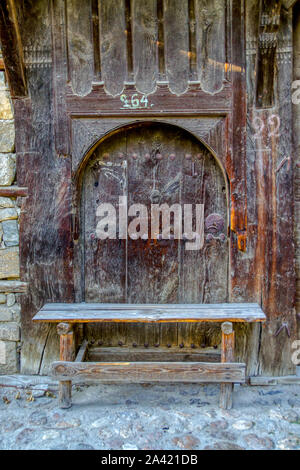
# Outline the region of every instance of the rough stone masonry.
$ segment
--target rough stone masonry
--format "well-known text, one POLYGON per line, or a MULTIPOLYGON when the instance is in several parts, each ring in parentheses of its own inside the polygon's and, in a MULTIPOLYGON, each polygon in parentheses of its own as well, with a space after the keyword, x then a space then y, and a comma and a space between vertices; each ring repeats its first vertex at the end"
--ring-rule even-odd
MULTIPOLYGON (((10 285, 5 292, 5 283, 4 282, 0 291, 0 374, 14 373, 18 371, 18 359, 20 347, 20 307, 18 301, 18 295, 10 285)), ((20 207, 17 199, 8 197, 0 197, 0 283, 4 280, 16 280, 20 277, 19 262, 19 223, 20 207)), ((5 77, 5 72, 0 69, 0 187, 14 186, 16 177, 16 157, 14 151, 15 134, 13 109, 8 88, 5 77)))

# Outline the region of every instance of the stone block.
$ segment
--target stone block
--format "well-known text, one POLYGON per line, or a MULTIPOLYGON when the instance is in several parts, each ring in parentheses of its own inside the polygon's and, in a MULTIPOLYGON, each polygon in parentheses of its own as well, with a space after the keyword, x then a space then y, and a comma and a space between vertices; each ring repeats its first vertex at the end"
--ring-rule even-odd
POLYGON ((9 322, 11 323, 0 323, 0 340, 7 341, 14 341, 16 342, 20 340, 20 328, 17 323, 9 322))
POLYGON ((2 90, 0 88, 0 119, 3 120, 11 120, 14 118, 13 114, 13 110, 11 101, 10 96, 8 91, 2 90))
MULTIPOLYGON (((16 170, 16 158, 15 154, 9 153, 0 153, 0 186, 11 186, 15 178, 16 170)), ((0 135, 0 150, 2 150, 3 151, 1 147, 1 133, 0 135)), ((0 124, 1 126, 1 121, 0 124)))
POLYGON ((10 247, 11 246, 17 246, 19 243, 19 230, 17 220, 7 220, 2 222, 3 240, 6 246, 10 247))
POLYGON ((10 322, 14 321, 14 318, 13 313, 8 307, 4 306, 0 306, 0 322, 10 322))
POLYGON ((15 138, 15 132, 14 121, 12 120, 0 120, 0 152, 6 153, 13 152, 14 148, 15 138))
POLYGON ((7 197, 0 197, 0 209, 13 208, 15 207, 14 202, 11 198, 7 197))
POLYGON ((15 295, 13 293, 9 293, 7 296, 7 305, 8 307, 12 307, 15 303, 16 299, 15 300, 15 295))
POLYGON ((1 250, 0 251, 0 279, 4 279, 17 278, 20 276, 19 251, 18 246, 1 250))
POLYGON ((18 372, 17 347, 17 343, 13 342, 9 342, 3 341, 0 340, 0 374, 13 374, 17 372, 18 372))
POLYGON ((15 208, 7 208, 1 209, 0 207, 0 222, 7 220, 15 220, 19 217, 15 208))

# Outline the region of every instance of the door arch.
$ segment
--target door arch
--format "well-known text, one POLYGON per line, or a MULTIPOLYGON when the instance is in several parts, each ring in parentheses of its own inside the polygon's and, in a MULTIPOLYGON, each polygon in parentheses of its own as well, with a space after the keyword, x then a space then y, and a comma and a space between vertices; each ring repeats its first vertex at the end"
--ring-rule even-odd
MULTIPOLYGON (((109 136, 94 149, 83 170, 82 178, 80 227, 82 252, 82 284, 83 300, 87 302, 128 303, 217 303, 228 301, 228 282, 229 246, 227 237, 228 217, 228 199, 224 173, 217 159, 202 143, 188 132, 176 126, 157 122, 144 122, 128 126, 109 136), (205 240, 202 250, 189 251, 185 249, 185 242, 181 240, 133 240, 129 238, 100 240, 96 237, 96 229, 98 221, 97 208, 101 203, 109 203, 118 208, 120 196, 128 196, 128 206, 141 203, 148 208, 149 218, 151 204, 204 204, 205 240)), ((195 325, 191 328, 188 324, 135 325, 115 324, 85 326, 88 338, 108 346, 126 345, 151 346, 205 346, 217 344, 218 339, 217 329, 213 326, 195 325)))

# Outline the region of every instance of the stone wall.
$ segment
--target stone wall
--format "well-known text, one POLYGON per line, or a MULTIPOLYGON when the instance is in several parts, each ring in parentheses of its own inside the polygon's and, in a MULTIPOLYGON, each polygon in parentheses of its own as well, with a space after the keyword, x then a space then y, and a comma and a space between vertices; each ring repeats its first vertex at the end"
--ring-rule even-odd
MULTIPOLYGON (((17 198, 0 197, 0 374, 17 372, 19 368, 20 332, 20 307, 18 301, 18 294, 13 290, 18 283, 10 282, 19 278, 19 222, 20 208, 17 198)), ((15 135, 13 109, 7 84, 4 71, 0 71, 0 187, 14 185, 16 176, 16 157, 14 153, 14 145, 15 135)))

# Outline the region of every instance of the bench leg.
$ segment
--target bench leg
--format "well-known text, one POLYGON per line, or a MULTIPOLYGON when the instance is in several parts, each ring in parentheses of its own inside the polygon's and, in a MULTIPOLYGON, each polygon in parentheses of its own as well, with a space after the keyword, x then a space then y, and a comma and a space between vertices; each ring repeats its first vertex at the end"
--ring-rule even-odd
MULTIPOLYGON (((231 322, 224 322, 221 327, 222 331, 221 357, 221 362, 234 362, 234 351, 235 339, 234 335, 233 326, 231 322)), ((232 407, 233 383, 221 383, 220 390, 220 407, 223 409, 231 409, 232 407)))
MULTIPOLYGON (((74 334, 72 325, 67 323, 60 323, 57 327, 57 331, 60 336, 60 361, 74 361, 75 350, 74 345, 74 334)), ((72 407, 72 397, 71 399, 72 381, 60 381, 59 386, 59 406, 64 409, 72 407)))

